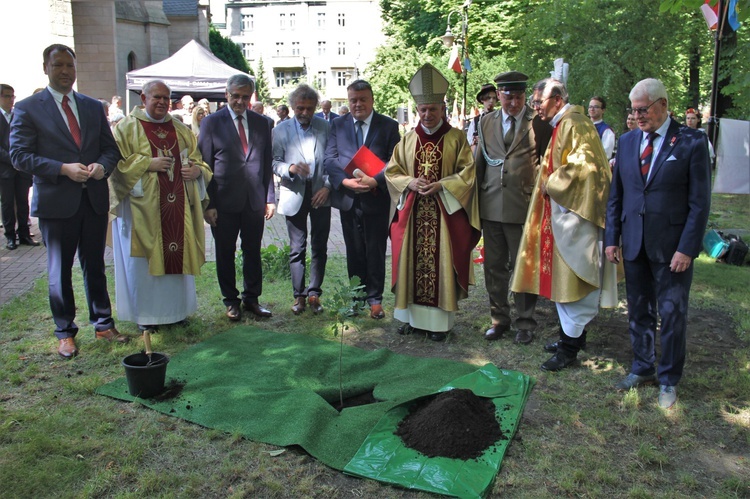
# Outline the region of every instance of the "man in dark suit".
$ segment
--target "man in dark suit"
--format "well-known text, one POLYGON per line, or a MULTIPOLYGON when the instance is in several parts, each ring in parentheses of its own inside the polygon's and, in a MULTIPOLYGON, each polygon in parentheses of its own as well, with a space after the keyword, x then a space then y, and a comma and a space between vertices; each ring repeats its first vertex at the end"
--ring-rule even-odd
POLYGON ((90 322, 95 326, 96 338, 126 343, 129 339, 116 330, 111 314, 111 304, 107 289, 104 260, 109 195, 106 177, 114 170, 121 156, 108 124, 101 102, 71 90, 76 79, 76 61, 74 51, 65 45, 55 44, 43 50, 44 70, 49 80, 48 88, 16 104, 11 126, 10 149, 12 162, 16 168, 34 176, 32 215, 39 217, 39 224, 47 249, 50 306, 56 326, 55 334, 59 340, 58 353, 66 359, 78 354, 74 339, 79 329, 74 321, 76 308, 71 277, 72 264, 77 251, 83 272, 90 322))
POLYGON ((710 208, 710 165, 705 137, 701 132, 680 125, 669 117, 667 94, 663 83, 655 79, 646 79, 637 83, 630 93, 632 114, 637 117, 639 129, 627 133, 620 138, 607 211, 605 241, 607 258, 614 263, 624 260, 630 332, 634 355, 631 371, 625 379, 615 386, 619 391, 658 381, 660 386, 658 405, 667 410, 677 399, 676 387, 682 375, 686 354, 686 329, 689 293, 693 272, 693 259, 699 255, 710 208), (661 320, 660 333, 661 357, 655 369, 655 339, 657 324, 657 310, 661 320))
POLYGON ((254 81, 244 73, 228 78, 226 94, 228 105, 202 120, 198 146, 204 159, 215 173, 208 187, 210 201, 205 213, 215 241, 217 276, 228 318, 233 321, 241 320, 240 302, 257 317, 271 317, 272 312, 258 304, 262 290, 261 246, 265 220, 271 218, 275 211, 275 196, 273 185, 271 128, 264 117, 247 109, 255 89, 254 81), (236 286, 235 253, 238 234, 241 240, 243 259, 243 291, 241 296, 236 286))
POLYGON ((331 111, 332 105, 330 100, 323 100, 321 103, 321 107, 322 111, 315 114, 315 116, 321 117, 328 122, 332 123, 335 118, 339 117, 339 115, 331 111))
POLYGON ((400 139, 397 122, 373 111, 374 102, 372 89, 369 83, 363 80, 356 80, 347 87, 350 113, 333 121, 325 155, 325 169, 332 187, 332 206, 339 209, 346 249, 349 278, 357 276, 365 287, 366 299, 371 308, 370 317, 380 319, 385 316, 382 306, 382 301, 385 279, 385 258, 388 236, 390 200, 383 170, 374 177, 353 178, 343 171, 362 144, 385 163, 389 162, 393 149, 400 139))
POLYGON ((38 242, 34 241, 31 236, 28 222, 29 212, 28 192, 32 184, 32 176, 26 173, 18 171, 12 165, 9 149, 10 125, 15 97, 13 87, 6 84, 0 84, 0 137, 0 202, 7 249, 12 250, 17 248, 16 237, 21 245, 39 246, 38 242))

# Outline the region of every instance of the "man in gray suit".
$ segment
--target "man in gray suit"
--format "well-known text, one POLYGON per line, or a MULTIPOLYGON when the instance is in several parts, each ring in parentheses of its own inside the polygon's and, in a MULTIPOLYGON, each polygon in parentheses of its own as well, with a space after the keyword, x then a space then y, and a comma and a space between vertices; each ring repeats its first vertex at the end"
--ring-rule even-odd
MULTIPOLYGON (((495 79, 501 108, 484 116, 478 127, 479 144, 475 156, 480 215, 484 239, 484 264, 486 288, 489 296, 492 325, 485 333, 486 340, 496 340, 511 328, 510 308, 508 298, 510 271, 514 266, 539 162, 539 150, 544 151, 551 135, 551 127, 537 118, 532 109, 525 105, 527 75, 516 71, 499 74, 495 79)), ((537 324, 533 317, 537 296, 526 293, 517 293, 514 297, 517 316, 514 325, 516 330, 515 343, 530 344, 537 324)))
POLYGON ((314 314, 324 311, 320 302, 327 258, 327 244, 331 218, 330 195, 331 187, 323 167, 329 127, 328 121, 314 115, 318 102, 318 93, 310 85, 300 84, 289 96, 289 104, 294 114, 294 118, 279 123, 273 134, 273 171, 281 179, 277 212, 285 217, 290 240, 290 253, 289 260, 294 295, 293 312, 297 316, 306 310, 306 300, 314 314), (305 287, 307 235, 307 220, 309 216, 311 227, 311 262, 309 287, 305 287))

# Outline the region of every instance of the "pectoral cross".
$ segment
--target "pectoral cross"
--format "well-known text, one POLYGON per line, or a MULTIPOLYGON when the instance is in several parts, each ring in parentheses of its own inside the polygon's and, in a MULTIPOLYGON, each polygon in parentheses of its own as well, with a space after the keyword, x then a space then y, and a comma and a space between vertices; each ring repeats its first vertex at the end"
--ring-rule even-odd
POLYGON ((422 174, 426 179, 429 175, 430 171, 432 165, 431 164, 427 162, 420 163, 423 170, 423 174, 422 174))
POLYGON ((172 165, 167 171, 169 181, 172 182, 174 181, 174 159, 172 156, 171 151, 167 150, 166 146, 161 150, 163 151, 160 151, 162 156, 169 157, 172 159, 172 165))

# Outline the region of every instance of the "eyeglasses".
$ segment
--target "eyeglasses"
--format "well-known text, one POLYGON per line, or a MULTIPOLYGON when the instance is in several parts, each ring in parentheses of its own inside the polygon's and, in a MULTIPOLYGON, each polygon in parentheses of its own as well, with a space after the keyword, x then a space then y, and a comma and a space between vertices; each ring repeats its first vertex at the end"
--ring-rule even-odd
POLYGON ((588 106, 588 109, 602 109, 602 107, 597 105, 592 105, 594 106, 588 106))
POLYGON ((625 110, 630 114, 634 115, 638 114, 642 115, 646 115, 651 107, 656 103, 660 101, 662 99, 657 99, 657 100, 653 102, 649 105, 647 107, 633 108, 629 107, 625 110))
POLYGON ((529 106, 533 108, 541 107, 542 104, 548 100, 554 97, 557 97, 557 95, 553 95, 541 100, 532 100, 531 97, 528 101, 529 106))

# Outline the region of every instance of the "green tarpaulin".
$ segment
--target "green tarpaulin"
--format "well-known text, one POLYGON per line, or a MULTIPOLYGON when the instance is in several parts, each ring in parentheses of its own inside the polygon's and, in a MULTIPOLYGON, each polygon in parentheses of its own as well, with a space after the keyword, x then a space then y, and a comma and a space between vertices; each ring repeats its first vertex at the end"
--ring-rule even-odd
MULTIPOLYGON (((241 434, 252 440, 280 446, 298 445, 327 465, 342 471, 356 455, 372 430, 392 410, 414 399, 436 392, 452 382, 477 371, 478 366, 441 359, 420 358, 397 354, 385 349, 370 351, 344 345, 342 378, 345 398, 370 391, 378 402, 337 411, 332 405, 339 401, 339 343, 303 335, 275 333, 246 326, 241 326, 215 336, 172 357, 168 365, 167 383, 176 381, 185 385, 178 397, 161 401, 146 399, 139 401, 152 409, 208 427, 241 434)), ((507 400, 512 408, 499 412, 504 429, 513 420, 512 432, 518 423, 529 388, 529 378, 511 371, 500 371, 490 364, 482 369, 481 378, 495 377, 503 387, 492 388, 499 393, 524 393, 507 400)), ((97 388, 97 393, 128 401, 135 398, 129 395, 125 377, 97 388)), ((411 484, 386 480, 406 486, 411 484)))

